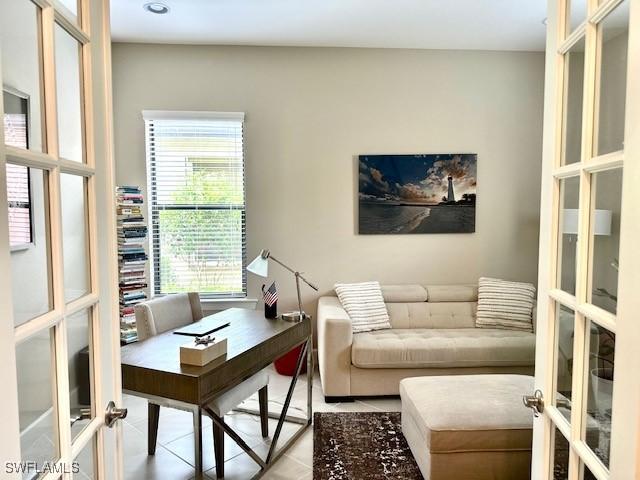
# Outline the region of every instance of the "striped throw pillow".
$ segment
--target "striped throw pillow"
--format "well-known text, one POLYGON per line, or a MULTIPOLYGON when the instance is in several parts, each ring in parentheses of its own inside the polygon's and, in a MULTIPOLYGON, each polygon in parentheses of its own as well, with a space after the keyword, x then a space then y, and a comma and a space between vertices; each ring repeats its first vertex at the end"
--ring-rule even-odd
POLYGON ((390 329, 389 316, 385 305, 380 286, 378 282, 362 282, 364 283, 346 284, 336 284, 334 288, 343 307, 351 319, 352 329, 353 333, 364 332, 383 329, 390 329))
POLYGON ((532 313, 534 304, 535 290, 534 284, 514 282, 491 278, 481 277, 479 281, 478 301, 476 321, 476 327, 508 329, 533 332, 532 313))

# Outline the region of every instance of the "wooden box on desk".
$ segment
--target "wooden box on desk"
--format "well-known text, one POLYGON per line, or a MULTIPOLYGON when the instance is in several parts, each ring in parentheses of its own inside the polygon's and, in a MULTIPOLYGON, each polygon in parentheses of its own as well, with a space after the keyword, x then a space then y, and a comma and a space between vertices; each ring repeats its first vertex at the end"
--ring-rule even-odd
POLYGON ((227 353, 227 338, 222 338, 206 345, 202 344, 197 345, 193 342, 180 346, 180 363, 185 364, 199 366, 203 366, 215 359, 227 353))

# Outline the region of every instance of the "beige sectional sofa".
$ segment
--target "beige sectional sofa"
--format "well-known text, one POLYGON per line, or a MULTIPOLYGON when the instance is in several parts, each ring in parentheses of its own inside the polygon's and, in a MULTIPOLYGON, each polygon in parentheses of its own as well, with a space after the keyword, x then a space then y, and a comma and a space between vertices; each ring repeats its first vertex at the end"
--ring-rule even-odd
POLYGON ((527 332, 474 327, 478 292, 477 285, 411 285, 382 286, 383 297, 390 317, 391 329, 352 334, 350 319, 336 296, 324 296, 319 299, 317 317, 318 360, 323 391, 327 401, 342 401, 345 397, 399 395, 399 383, 403 378, 420 376, 492 373, 534 374, 535 334, 527 332))

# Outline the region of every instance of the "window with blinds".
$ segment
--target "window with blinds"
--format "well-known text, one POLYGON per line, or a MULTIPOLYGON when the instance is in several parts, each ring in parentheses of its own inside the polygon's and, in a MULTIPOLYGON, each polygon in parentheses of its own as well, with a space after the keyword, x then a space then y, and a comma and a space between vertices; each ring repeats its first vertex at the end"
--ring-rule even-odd
POLYGON ((153 112, 145 111, 149 203, 151 226, 154 290, 155 294, 195 291, 206 297, 242 297, 246 295, 245 250, 245 204, 243 138, 243 114, 221 113, 153 112))
POLYGON ((20 247, 32 243, 32 232, 29 171, 27 167, 6 163, 8 209, 9 231, 10 247, 20 247))
MULTIPOLYGON (((6 164, 6 173, 10 246, 15 249, 32 243, 33 239, 31 215, 30 190, 30 176, 28 167, 10 164, 6 164)), ((4 136, 6 145, 24 149, 28 148, 27 119, 28 104, 26 99, 10 96, 17 99, 16 103, 20 111, 15 113, 4 113, 4 136)), ((5 105, 10 94, 4 91, 3 96, 5 105)), ((9 107, 14 105, 6 105, 9 107)))

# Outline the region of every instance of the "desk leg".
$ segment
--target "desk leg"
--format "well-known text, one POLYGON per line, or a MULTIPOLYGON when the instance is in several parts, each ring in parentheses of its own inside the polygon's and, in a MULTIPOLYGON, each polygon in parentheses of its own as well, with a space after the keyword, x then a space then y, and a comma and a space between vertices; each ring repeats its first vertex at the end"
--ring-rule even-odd
MULTIPOLYGON (((219 427, 225 433, 255 461, 262 468, 266 467, 266 463, 260 458, 256 452, 251 449, 245 441, 225 422, 223 418, 219 417, 208 407, 203 407, 203 409, 211 418, 213 423, 219 427)), ((223 434, 220 434, 221 438, 224 438, 223 434)), ((224 455, 222 452, 222 460, 224 455)), ((220 465, 224 465, 223 461, 220 465)))
MULTIPOLYGON (((305 342, 298 358, 294 375, 291 381, 281 413, 278 418, 278 422, 266 460, 262 460, 230 426, 223 419, 219 417, 207 406, 202 407, 203 411, 211 417, 214 425, 214 432, 218 426, 222 438, 225 432, 239 446, 262 468, 252 479, 256 479, 261 477, 280 456, 303 435, 306 430, 312 423, 312 396, 313 366, 312 337, 311 334, 305 342), (307 365, 307 418, 289 417, 287 414, 297 381, 304 361, 307 365), (285 421, 292 421, 303 424, 276 454, 275 450, 285 421)), ((252 410, 245 409, 233 409, 248 413, 255 414, 252 410)), ((216 465, 220 461, 216 459, 216 465)), ((223 465, 223 461, 219 464, 223 465)))
POLYGON ((314 367, 313 360, 313 341, 311 333, 308 338, 307 359, 307 415, 308 425, 312 425, 312 388, 314 367))
POLYGON ((201 474, 203 471, 202 456, 203 452, 202 437, 202 412, 200 408, 196 408, 193 412, 194 440, 195 470, 197 474, 201 474))
MULTIPOLYGON (((213 436, 214 446, 215 463, 216 478, 224 478, 224 430, 215 422, 213 422, 213 436)), ((224 417, 220 419, 224 421, 224 417)))
POLYGON ((150 402, 148 402, 148 455, 155 455, 156 449, 158 427, 160 411, 160 405, 150 402))
MULTIPOLYGON (((308 339, 298 357, 294 378, 293 376, 283 407, 281 415, 272 440, 269 452, 267 456, 266 462, 268 465, 271 461, 276 448, 277 444, 293 394, 297 380, 306 356, 308 364, 309 362, 308 352, 310 348, 310 343, 308 339)), ((308 396, 310 391, 310 386, 308 386, 308 396)), ((308 408, 310 408, 309 404, 310 400, 308 398, 308 408)))
POLYGON ((263 438, 269 437, 268 436, 269 427, 268 422, 269 418, 268 411, 268 386, 263 386, 259 391, 259 404, 261 427, 261 433, 263 438))

